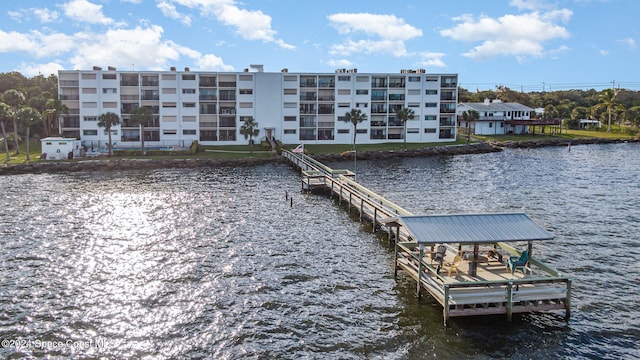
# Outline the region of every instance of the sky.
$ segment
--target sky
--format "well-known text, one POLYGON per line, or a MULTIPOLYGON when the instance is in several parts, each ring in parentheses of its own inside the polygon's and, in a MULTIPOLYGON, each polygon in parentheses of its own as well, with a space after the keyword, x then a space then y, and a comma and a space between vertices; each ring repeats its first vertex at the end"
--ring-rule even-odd
POLYGON ((278 72, 285 67, 291 72, 331 73, 340 68, 356 69, 361 73, 393 73, 405 69, 425 69, 427 73, 459 74, 459 85, 471 91, 493 89, 500 85, 524 92, 618 87, 640 91, 640 27, 638 23, 640 0, 316 0, 24 0, 16 1, 2 0, 0 11, 0 72, 17 71, 28 77, 55 74, 60 70, 86 70, 96 66, 114 66, 119 70, 169 70, 172 65, 180 69, 188 67, 193 71, 241 71, 253 64, 262 64, 265 72, 278 72))

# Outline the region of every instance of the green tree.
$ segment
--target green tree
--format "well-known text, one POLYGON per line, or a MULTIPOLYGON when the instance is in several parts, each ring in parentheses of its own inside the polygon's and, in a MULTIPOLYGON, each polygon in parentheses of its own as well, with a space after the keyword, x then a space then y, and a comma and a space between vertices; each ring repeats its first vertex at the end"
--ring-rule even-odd
POLYGON ((49 136, 53 133, 59 133, 59 117, 63 114, 68 114, 69 110, 67 106, 63 104, 61 100, 53 98, 51 98, 46 101, 45 108, 42 114, 43 120, 43 124, 44 136, 49 136))
POLYGON ((406 147, 407 127, 407 121, 409 120, 413 120, 415 116, 415 114, 413 110, 408 108, 401 108, 396 112, 396 116, 399 121, 403 124, 404 131, 404 135, 403 136, 404 140, 403 147, 406 147))
POLYGON ((467 141, 470 142, 470 136, 471 132, 470 123, 479 120, 480 116, 479 112, 475 110, 468 110, 464 112, 463 112, 462 116, 464 121, 466 122, 467 132, 467 141))
POLYGON ((617 92, 613 89, 606 89, 597 94, 598 104, 594 105, 595 110, 605 109, 608 115, 607 132, 611 132, 611 126, 612 116, 614 111, 621 106, 616 99, 617 92))
POLYGON ((149 124, 153 119, 153 114, 151 110, 146 107, 136 107, 131 113, 131 117, 128 125, 139 125, 140 127, 141 150, 143 155, 145 154, 144 147, 144 129, 145 125, 149 124))
POLYGON ((244 121, 240 128, 240 132, 246 140, 249 140, 250 154, 253 154, 253 137, 257 137, 260 131, 258 127, 258 123, 254 119, 253 117, 249 116, 244 121))
POLYGON ((112 145, 111 128, 120 124, 120 119, 118 115, 112 112, 108 112, 100 115, 97 124, 99 127, 103 127, 108 134, 108 144, 109 156, 112 156, 112 145))
POLYGON ((15 89, 9 89, 3 93, 2 97, 4 102, 10 107, 12 114, 12 119, 14 131, 15 151, 15 155, 19 155, 19 151, 18 128, 17 123, 16 116, 19 110, 25 102, 25 96, 22 92, 15 89))
POLYGON ((629 120, 637 129, 640 125, 640 106, 633 106, 627 110, 627 120, 629 120))
POLYGON ((25 138, 26 144, 26 161, 32 160, 30 158, 30 139, 29 141, 31 127, 40 121, 41 121, 41 114, 37 110, 30 107, 22 107, 16 115, 16 119, 18 123, 22 125, 26 130, 26 134, 25 138))
POLYGON ((339 119, 347 123, 351 123, 353 126, 353 145, 354 157, 355 155, 356 146, 357 128, 358 124, 363 122, 367 120, 367 116, 359 109, 352 109, 348 112, 346 112, 344 117, 339 119))
POLYGON ((6 154, 6 160, 8 161, 10 160, 10 156, 8 144, 8 140, 5 128, 5 121, 11 118, 11 110, 9 106, 3 103, 0 103, 0 125, 2 132, 4 146, 6 154))

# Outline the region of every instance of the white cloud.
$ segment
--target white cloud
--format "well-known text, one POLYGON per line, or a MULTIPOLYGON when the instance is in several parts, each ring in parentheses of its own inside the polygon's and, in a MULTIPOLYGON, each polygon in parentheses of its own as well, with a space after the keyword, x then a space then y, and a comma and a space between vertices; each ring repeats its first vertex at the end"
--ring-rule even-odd
POLYGON ((637 45, 634 39, 630 37, 627 37, 627 38, 616 40, 616 42, 627 47, 632 50, 636 48, 637 45))
POLYGON ((542 0, 513 0, 508 4, 515 7, 521 10, 530 10, 534 11, 541 10, 547 10, 552 8, 553 6, 549 4, 542 0))
POLYGON ((350 61, 346 59, 331 59, 326 62, 326 63, 331 66, 338 68, 348 68, 353 66, 354 64, 350 61))
POLYGON ((23 13, 16 11, 8 11, 7 13, 11 19, 19 23, 22 23, 23 13))
POLYGON ((45 64, 34 64, 20 63, 19 69, 15 69, 27 77, 31 77, 39 75, 44 75, 42 76, 47 77, 52 74, 57 75, 58 70, 64 69, 64 67, 58 63, 54 62, 50 62, 45 64))
POLYGON ((198 9, 203 15, 213 16, 219 21, 226 25, 233 27, 237 35, 244 39, 253 41, 258 40, 274 43, 280 47, 286 49, 293 49, 296 47, 276 37, 277 33, 271 26, 271 17, 259 10, 248 10, 238 7, 236 0, 160 0, 165 2, 169 2, 187 7, 191 9, 198 9))
POLYGON ((37 9, 39 8, 32 8, 31 11, 44 23, 53 22, 59 19, 59 13, 56 11, 52 11, 47 8, 37 9))
POLYGON ((337 55, 346 56, 357 53, 387 53, 399 57, 409 55, 406 49, 405 41, 422 36, 421 30, 405 23, 403 19, 398 18, 393 15, 383 15, 364 13, 356 13, 352 14, 340 13, 328 16, 329 24, 337 29, 340 34, 352 36, 364 35, 365 39, 358 40, 346 39, 344 43, 332 45, 330 49, 330 55, 337 55))
POLYGON ((188 26, 192 25, 191 24, 191 18, 187 15, 179 13, 173 4, 172 4, 167 1, 162 0, 157 3, 157 6, 165 16, 170 18, 175 19, 188 26))
POLYGON ((30 33, 6 32, 0 31, 0 53, 25 52, 33 56, 38 58, 62 54, 75 46, 73 38, 67 35, 60 33, 45 34, 38 31, 31 31, 30 33))
POLYGON ((196 64, 198 68, 197 70, 202 70, 211 71, 213 70, 218 71, 234 71, 233 66, 225 65, 221 58, 212 54, 208 54, 200 56, 196 59, 196 64))
POLYGON ((424 52, 419 54, 420 60, 418 63, 419 66, 430 67, 446 67, 446 65, 442 59, 445 55, 444 53, 434 52, 424 52))
POLYGON ((67 17, 76 21, 94 24, 113 24, 113 19, 106 17, 102 12, 102 5, 98 5, 85 0, 72 0, 62 5, 64 12, 67 17))
POLYGON ((507 15, 497 18, 493 18, 486 16, 481 16, 477 19, 469 15, 464 15, 453 19, 460 23, 452 28, 439 31, 442 36, 465 42, 480 42, 482 43, 462 55, 475 59, 485 59, 500 56, 513 56, 519 59, 533 56, 541 57, 546 55, 544 44, 553 40, 570 38, 570 34, 566 28, 558 24, 558 22, 567 22, 573 14, 569 9, 548 11, 544 13, 534 12, 518 15, 507 15))
POLYGON ((603 49, 599 51, 599 53, 601 56, 605 56, 609 55, 609 51, 603 49))

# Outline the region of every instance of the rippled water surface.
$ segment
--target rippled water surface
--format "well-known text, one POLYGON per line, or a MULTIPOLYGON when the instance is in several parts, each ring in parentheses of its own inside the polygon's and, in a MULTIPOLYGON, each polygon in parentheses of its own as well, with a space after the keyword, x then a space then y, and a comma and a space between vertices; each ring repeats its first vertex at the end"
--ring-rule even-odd
MULTIPOLYGON (((384 238, 377 237, 326 196, 300 194, 300 176, 284 164, 254 167, 114 172, 84 174, 24 175, 0 177, 0 335, 0 357, 63 356, 126 358, 338 358, 342 359, 505 358, 636 358, 640 356, 640 246, 637 232, 640 219, 640 146, 631 144, 512 150, 491 154, 405 159, 358 163, 358 181, 417 214, 524 211, 557 236, 555 240, 535 247, 542 260, 573 277, 572 318, 566 323, 563 313, 517 315, 510 324, 501 316, 452 319, 446 329, 442 324, 442 309, 434 300, 415 298, 415 283, 401 276, 393 278, 393 252, 384 238)), ((328 164, 335 168, 351 168, 352 162, 328 164)))

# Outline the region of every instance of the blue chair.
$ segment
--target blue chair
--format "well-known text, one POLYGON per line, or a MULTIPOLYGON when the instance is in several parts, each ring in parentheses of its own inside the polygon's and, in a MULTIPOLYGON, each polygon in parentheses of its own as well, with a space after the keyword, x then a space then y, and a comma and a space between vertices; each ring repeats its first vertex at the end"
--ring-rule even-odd
POLYGON ((528 263, 529 259, 527 250, 523 251, 519 257, 515 256, 510 256, 510 257, 507 263, 507 268, 510 269, 512 274, 518 269, 524 274, 525 273, 525 269, 528 263))

